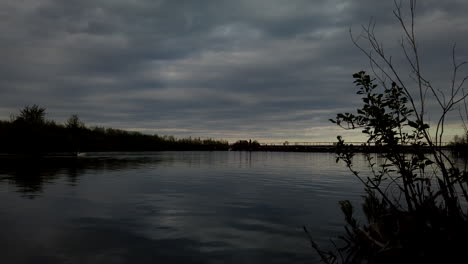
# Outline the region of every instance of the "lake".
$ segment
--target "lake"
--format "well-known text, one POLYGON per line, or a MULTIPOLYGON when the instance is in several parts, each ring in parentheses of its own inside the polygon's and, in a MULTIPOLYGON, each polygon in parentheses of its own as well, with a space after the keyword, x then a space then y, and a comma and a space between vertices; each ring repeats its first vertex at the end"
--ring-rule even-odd
MULTIPOLYGON (((337 201, 350 198, 358 208, 363 188, 342 163, 336 164, 334 153, 227 152, 92 153, 83 158, 46 158, 39 160, 0 159, 0 248, 2 263, 267 263, 318 263, 318 259, 303 230, 304 225, 320 245, 329 246, 329 239, 342 234, 344 220, 337 201)), ((357 156, 355 165, 356 169, 365 168, 364 160, 357 156)))

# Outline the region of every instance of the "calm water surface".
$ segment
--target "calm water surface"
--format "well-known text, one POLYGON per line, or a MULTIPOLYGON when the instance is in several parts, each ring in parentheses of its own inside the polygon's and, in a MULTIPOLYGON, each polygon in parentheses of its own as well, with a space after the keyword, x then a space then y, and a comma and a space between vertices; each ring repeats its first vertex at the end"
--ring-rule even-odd
MULTIPOLYGON (((343 220, 337 201, 345 199, 359 201, 363 188, 342 164, 335 164, 335 154, 319 153, 218 152, 158 152, 153 153, 127 154, 123 153, 105 154, 95 153, 84 158, 50 158, 39 161, 0 158, 0 259, 4 263, 318 263, 315 253, 311 248, 301 226, 305 225, 318 242, 328 246, 328 239, 343 232, 343 220)), ((354 167, 364 166, 358 159, 354 167)))

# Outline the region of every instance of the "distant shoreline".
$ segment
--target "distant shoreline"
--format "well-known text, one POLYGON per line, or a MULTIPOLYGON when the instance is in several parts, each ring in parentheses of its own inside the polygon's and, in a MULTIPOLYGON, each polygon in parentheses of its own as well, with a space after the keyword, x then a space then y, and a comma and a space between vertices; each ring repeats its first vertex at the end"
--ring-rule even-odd
MULTIPOLYGON (((133 151, 98 151, 82 152, 83 155, 78 155, 74 152, 57 152, 31 153, 0 153, 0 158, 11 157, 36 157, 79 158, 89 158, 105 156, 114 154, 117 155, 137 155, 154 153, 155 154, 162 152, 211 152, 215 151, 224 152, 228 151, 245 152, 299 152, 322 153, 336 153, 336 146, 329 146, 323 145, 319 146, 293 145, 261 145, 254 148, 223 149, 217 150, 155 150, 133 151)), ((378 146, 352 146, 353 151, 357 153, 384 153, 386 152, 385 148, 378 146)), ((421 146, 417 148, 410 146, 400 146, 400 151, 403 153, 409 153, 420 152, 427 153, 431 152, 431 148, 427 146, 421 146)), ((443 150, 455 150, 455 148, 450 146, 443 146, 443 150)))

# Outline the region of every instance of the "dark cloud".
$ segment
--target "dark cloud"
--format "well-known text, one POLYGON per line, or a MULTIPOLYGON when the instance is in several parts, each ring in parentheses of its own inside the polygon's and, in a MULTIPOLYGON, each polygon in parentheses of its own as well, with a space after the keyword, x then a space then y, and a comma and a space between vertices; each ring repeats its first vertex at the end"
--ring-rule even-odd
MULTIPOLYGON (((331 127, 327 120, 337 112, 352 109, 359 101, 353 93, 351 73, 368 68, 368 61, 351 43, 348 30, 352 27, 354 36, 359 36, 361 24, 367 24, 372 16, 377 23, 377 33, 390 53, 395 54, 395 62, 400 62, 399 43, 401 32, 392 13, 393 1, 345 0, 321 1, 242 0, 238 1, 175 1, 39 0, 15 1, 9 0, 0 3, 0 54, 2 59, 0 63, 0 117, 6 118, 23 106, 36 103, 47 107, 50 117, 60 122, 72 114, 78 114, 89 124, 141 130, 148 133, 173 134, 180 136, 208 136, 231 139, 254 137, 265 140, 303 139, 308 141, 333 140, 340 131, 331 127)), ((457 42, 460 59, 467 58, 468 20, 465 15, 468 4, 461 0, 441 1, 418 1, 416 28, 423 56, 424 70, 440 88, 449 81, 451 44, 457 42)))

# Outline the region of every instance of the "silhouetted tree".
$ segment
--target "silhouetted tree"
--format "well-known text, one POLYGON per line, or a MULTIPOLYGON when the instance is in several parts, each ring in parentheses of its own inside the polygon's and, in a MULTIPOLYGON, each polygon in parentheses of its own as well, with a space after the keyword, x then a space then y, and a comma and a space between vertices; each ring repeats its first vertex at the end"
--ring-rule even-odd
POLYGON ((79 119, 78 115, 74 114, 67 120, 66 125, 67 128, 72 129, 84 128, 85 126, 83 122, 79 119))
POLYGON ((46 109, 35 104, 31 106, 26 106, 26 107, 20 110, 20 114, 19 115, 16 119, 16 121, 24 122, 28 124, 35 125, 45 124, 45 117, 46 113, 45 111, 46 109))
POLYGON ((386 54, 381 43, 375 36, 373 23, 363 27, 365 38, 370 46, 370 51, 366 50, 353 38, 354 43, 370 60, 376 79, 361 71, 353 75, 358 95, 362 96, 362 104, 355 113, 338 114, 332 122, 347 130, 360 129, 367 139, 366 145, 379 145, 383 150, 379 162, 370 153, 364 153, 369 169, 368 174, 361 173, 353 167, 354 149, 339 136, 337 146, 337 161, 343 161, 351 172, 365 187, 366 194, 363 205, 365 222, 359 222, 354 217, 351 202, 341 200, 340 205, 346 220, 345 233, 342 237, 343 247, 336 246, 336 252, 322 251, 312 239, 312 245, 325 263, 455 263, 466 260, 465 251, 468 246, 468 213, 465 208, 468 203, 468 171, 460 167, 454 159, 441 149, 445 122, 448 113, 454 109, 457 104, 464 101, 468 94, 464 90, 464 83, 468 76, 457 79, 457 73, 464 64, 456 62, 454 48, 452 52, 453 66, 452 79, 448 90, 435 89, 422 73, 417 43, 414 32, 416 0, 409 0, 410 20, 403 18, 401 2, 396 1, 394 13, 402 28, 404 36, 401 45, 407 63, 412 71, 414 83, 410 84, 403 80, 399 73, 392 57, 386 54), (431 94, 440 111, 434 130, 430 130, 425 118, 427 94, 431 94), (416 150, 423 147, 431 149, 430 155, 425 155, 421 150, 414 153, 401 153, 400 145, 410 145, 416 150))
POLYGON ((254 140, 255 141, 249 140, 250 141, 244 140, 239 140, 237 141, 231 145, 231 149, 233 150, 248 151, 258 150, 259 146, 260 148, 260 144, 258 141, 254 140))

